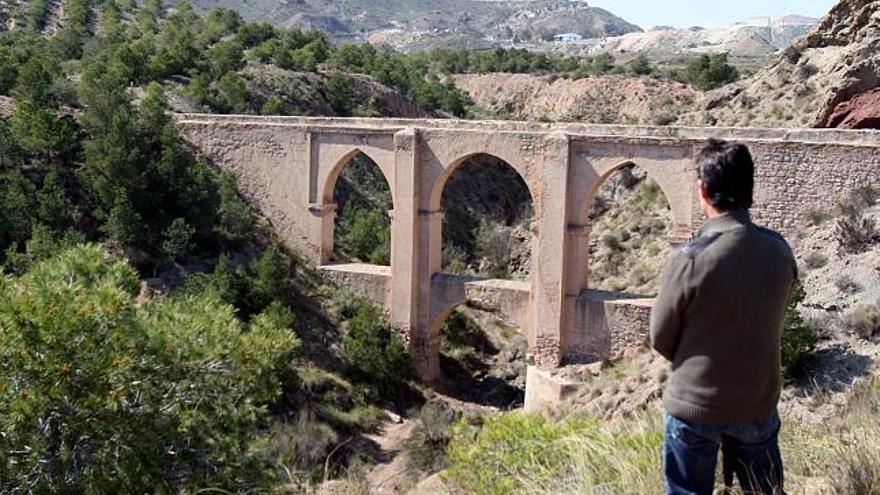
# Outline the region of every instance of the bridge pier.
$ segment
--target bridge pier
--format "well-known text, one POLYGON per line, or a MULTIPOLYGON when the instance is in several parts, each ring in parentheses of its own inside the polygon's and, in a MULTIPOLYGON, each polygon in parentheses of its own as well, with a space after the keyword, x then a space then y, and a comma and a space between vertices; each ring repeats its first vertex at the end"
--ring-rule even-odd
POLYGON ((419 209, 420 182, 419 151, 419 133, 411 127, 394 134, 394 189, 395 207, 392 215, 391 238, 391 267, 392 276, 389 314, 392 322, 407 338, 409 348, 417 374, 425 381, 433 381, 440 376, 439 357, 439 343, 431 339, 429 315, 430 303, 430 268, 428 236, 431 230, 430 218, 426 220, 425 216, 419 209))
POLYGON ((313 203, 308 206, 308 241, 312 248, 308 253, 312 262, 319 266, 329 263, 333 254, 334 246, 334 228, 338 207, 335 203, 327 204, 313 203))
POLYGON ((571 257, 567 251, 568 191, 570 160, 570 142, 566 134, 554 133, 544 137, 542 141, 541 168, 544 172, 540 180, 540 192, 537 198, 535 227, 537 231, 535 238, 537 244, 533 249, 533 294, 534 322, 529 341, 528 362, 541 368, 556 368, 562 363, 567 352, 565 301, 567 281, 570 275, 567 265, 571 257))

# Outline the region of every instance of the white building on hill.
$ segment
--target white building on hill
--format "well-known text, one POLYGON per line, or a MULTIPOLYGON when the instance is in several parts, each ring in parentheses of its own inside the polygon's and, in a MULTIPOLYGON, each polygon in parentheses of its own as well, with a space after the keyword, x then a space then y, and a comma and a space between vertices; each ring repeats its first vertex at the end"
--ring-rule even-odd
POLYGON ((566 43, 577 42, 583 40, 583 36, 579 34, 575 33, 565 33, 563 34, 558 34, 554 35, 554 41, 558 43, 566 43))

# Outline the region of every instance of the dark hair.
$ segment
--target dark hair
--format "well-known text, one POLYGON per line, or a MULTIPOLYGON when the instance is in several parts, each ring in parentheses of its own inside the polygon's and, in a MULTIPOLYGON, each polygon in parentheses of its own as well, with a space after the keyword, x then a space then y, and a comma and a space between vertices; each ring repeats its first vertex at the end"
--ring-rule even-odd
POLYGON ((728 211, 751 208, 753 201, 754 179, 754 163, 748 147, 740 143, 710 139, 697 156, 698 175, 706 191, 708 202, 715 208, 722 211, 728 211))

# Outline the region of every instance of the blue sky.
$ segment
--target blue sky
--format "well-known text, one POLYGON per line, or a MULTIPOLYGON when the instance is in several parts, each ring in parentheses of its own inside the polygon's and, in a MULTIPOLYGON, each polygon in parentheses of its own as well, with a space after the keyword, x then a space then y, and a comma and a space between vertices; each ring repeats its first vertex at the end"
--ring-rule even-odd
POLYGON ((590 5, 604 8, 646 29, 659 25, 668 25, 685 28, 695 25, 710 27, 724 26, 736 21, 756 16, 766 16, 777 17, 790 14, 795 14, 820 17, 830 10, 837 0, 650 0, 587 0, 590 5))

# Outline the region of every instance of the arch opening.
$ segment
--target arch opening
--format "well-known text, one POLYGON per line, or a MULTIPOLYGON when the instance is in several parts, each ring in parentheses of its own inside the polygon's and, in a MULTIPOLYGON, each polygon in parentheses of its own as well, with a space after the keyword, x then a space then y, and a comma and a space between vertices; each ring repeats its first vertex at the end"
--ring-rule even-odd
POLYGON ((438 327, 442 384, 446 384, 444 392, 455 398, 505 410, 522 407, 525 395, 527 342, 524 333, 511 321, 500 312, 486 310, 466 302, 454 307, 437 323, 438 327))
POLYGON ((524 280, 530 278, 533 237, 531 225, 534 208, 533 198, 528 186, 520 174, 507 162, 492 155, 481 153, 468 157, 456 165, 443 185, 440 201, 440 208, 443 213, 441 271, 448 273, 502 279, 524 280))
POLYGON ((355 262, 386 266, 390 266, 390 257, 391 221, 389 213, 393 206, 391 189, 379 166, 368 156, 362 152, 357 151, 343 163, 332 192, 333 202, 338 206, 334 223, 333 262, 355 262))
POLYGON ((589 214, 590 234, 588 246, 588 287, 592 289, 654 297, 657 293, 660 273, 671 248, 669 240, 672 227, 671 206, 660 185, 635 163, 625 162, 606 175, 591 196, 589 214))

